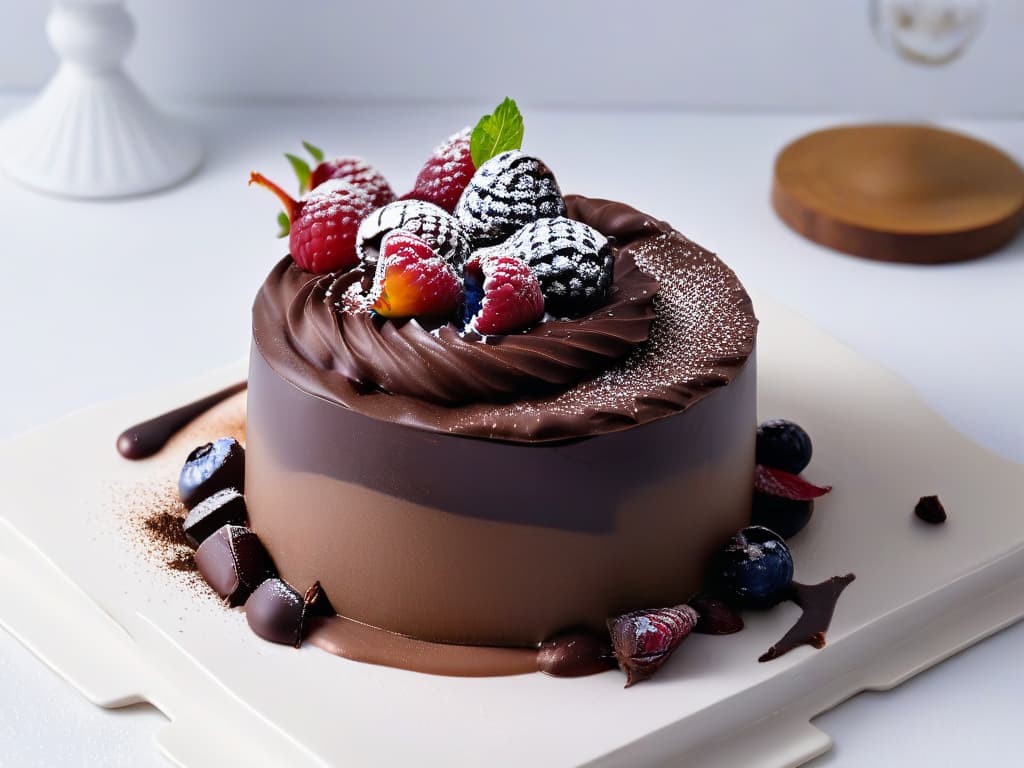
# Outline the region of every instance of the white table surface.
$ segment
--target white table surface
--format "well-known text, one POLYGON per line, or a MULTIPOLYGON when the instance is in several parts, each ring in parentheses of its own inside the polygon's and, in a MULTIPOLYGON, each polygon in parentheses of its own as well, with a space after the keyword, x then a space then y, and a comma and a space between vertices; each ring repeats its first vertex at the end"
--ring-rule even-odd
MULTIPOLYGON (((95 203, 44 198, 0 178, 3 278, 0 282, 0 341, 4 356, 0 438, 10 436, 89 404, 127 396, 202 373, 248 353, 248 311, 255 289, 286 246, 274 238, 277 204, 266 191, 245 188, 248 171, 257 168, 289 184, 290 170, 281 156, 307 138, 332 152, 363 155, 379 166, 400 193, 406 189, 430 147, 483 112, 475 107, 332 106, 295 104, 188 105, 178 110, 201 128, 208 153, 199 175, 170 193, 117 202, 95 203)), ((1024 464, 1024 345, 1019 310, 1024 288, 1024 237, 978 263, 926 268, 875 264, 829 252, 793 234, 778 221, 767 202, 772 160, 780 146, 809 129, 870 116, 537 111, 526 108, 526 146, 554 168, 564 190, 622 199, 660 217, 722 256, 745 280, 801 312, 853 348, 899 373, 956 428, 995 452, 1024 464)), ((837 745, 814 766, 1006 764, 1017 753, 1024 625, 1020 623, 891 692, 862 694, 816 720, 837 745)), ((109 713, 89 705, 5 632, 0 632, 0 766, 164 765, 150 739, 164 718, 147 705, 109 713)), ((944 122, 995 143, 1019 160, 1024 156, 1024 120, 944 122)), ((12 97, 0 100, 0 115, 21 101, 12 97)))

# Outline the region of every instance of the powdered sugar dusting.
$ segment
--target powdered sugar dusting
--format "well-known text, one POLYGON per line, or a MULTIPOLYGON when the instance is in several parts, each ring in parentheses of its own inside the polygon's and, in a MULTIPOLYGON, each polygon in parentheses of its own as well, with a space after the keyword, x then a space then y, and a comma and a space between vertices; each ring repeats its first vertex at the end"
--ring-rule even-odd
POLYGON ((607 414, 642 422, 642 412, 647 404, 682 401, 684 405, 694 396, 690 389, 724 386, 752 351, 757 323, 747 297, 730 269, 714 256, 676 232, 642 240, 629 248, 639 267, 657 278, 662 288, 655 298, 656 315, 649 340, 618 364, 555 396, 498 406, 452 427, 451 432, 478 432, 480 422, 514 419, 518 422, 538 421, 552 414, 569 418, 607 414))

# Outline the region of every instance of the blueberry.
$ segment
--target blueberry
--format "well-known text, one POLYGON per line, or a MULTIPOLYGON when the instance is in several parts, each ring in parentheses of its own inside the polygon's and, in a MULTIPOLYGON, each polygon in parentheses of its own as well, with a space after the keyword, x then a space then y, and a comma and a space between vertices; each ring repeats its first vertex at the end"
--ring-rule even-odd
POLYGON ((471 272, 467 272, 464 281, 464 293, 465 299, 463 320, 464 324, 468 323, 481 311, 484 295, 484 291, 482 281, 482 275, 477 275, 471 272))
POLYGON ((782 537, 773 531, 762 526, 750 526, 735 534, 724 548, 713 557, 711 581, 714 591, 727 600, 742 607, 753 608, 769 608, 782 600, 792 579, 794 568, 792 556, 782 537))
POLYGON ((244 489, 244 449, 234 438, 224 437, 199 447, 190 453, 181 471, 178 487, 181 500, 190 510, 205 499, 222 490, 232 488, 241 493, 244 489))
POLYGON ((795 535, 807 525, 811 517, 814 504, 813 500, 794 500, 782 497, 770 495, 755 491, 753 500, 752 519, 752 524, 766 527, 777 533, 785 539, 789 539, 795 535))
POLYGON ((804 470, 810 462, 812 454, 812 442, 807 432, 798 425, 789 421, 780 419, 763 422, 757 429, 756 448, 756 463, 797 475, 804 470))

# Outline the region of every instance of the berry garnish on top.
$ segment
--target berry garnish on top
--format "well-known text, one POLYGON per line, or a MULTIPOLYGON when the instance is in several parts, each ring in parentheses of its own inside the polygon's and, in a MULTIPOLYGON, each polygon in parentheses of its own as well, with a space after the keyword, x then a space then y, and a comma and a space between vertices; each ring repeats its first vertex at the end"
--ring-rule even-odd
POLYGON ((714 592, 725 599, 742 607, 753 608, 769 608, 784 599, 793 576, 794 566, 792 556, 782 537, 770 529, 759 526, 748 526, 733 536, 727 545, 712 558, 711 571, 711 586, 714 592))
POLYGON ((526 225, 542 218, 564 216, 567 210, 559 187, 553 174, 543 162, 518 150, 510 150, 489 159, 480 166, 466 187, 456 207, 455 215, 476 248, 500 243, 526 225))
POLYGON ((435 149, 417 175, 411 191, 402 196, 402 200, 417 200, 433 203, 449 213, 453 212, 462 193, 476 169, 471 158, 470 147, 470 127, 466 128, 453 135, 435 149))
POLYGON ((469 241, 456 219, 443 209, 432 203, 416 200, 400 200, 378 209, 366 217, 359 226, 357 238, 357 251, 361 260, 368 265, 376 264, 382 239, 392 231, 399 230, 415 235, 425 241, 435 253, 452 265, 459 274, 470 254, 469 241))
POLYGON ((252 172, 249 183, 268 188, 282 202, 289 224, 289 245, 292 258, 301 269, 317 274, 321 274, 350 268, 358 262, 356 251, 356 238, 359 222, 373 209, 373 203, 363 191, 343 181, 333 180, 324 183, 296 200, 259 173, 252 172))
POLYGON ((421 238, 399 230, 391 233, 383 240, 381 255, 377 263, 373 286, 369 297, 373 311, 383 317, 395 319, 417 317, 449 318, 454 316, 462 304, 462 286, 451 265, 442 258, 421 238))
POLYGON ((507 334, 527 328, 539 320, 544 314, 544 300, 538 280, 527 265, 515 257, 493 253, 483 250, 473 255, 466 267, 466 329, 485 335, 496 334, 507 334))
POLYGON ((699 618, 697 612, 687 604, 668 608, 635 611, 608 620, 607 624, 616 658, 627 677, 626 687, 651 677, 668 659, 682 641, 692 632, 699 618))
POLYGON ((285 156, 295 172, 299 182, 300 195, 318 187, 327 181, 334 179, 348 183, 365 193, 370 199, 374 207, 385 206, 396 198, 385 177, 375 168, 361 158, 347 156, 326 160, 322 150, 308 142, 302 141, 303 145, 316 163, 312 168, 306 160, 287 152, 285 156))
POLYGON ((537 276, 545 299, 547 311, 557 317, 577 317, 587 313, 604 302, 613 276, 613 259, 610 246, 606 238, 587 224, 563 217, 541 219, 526 225, 506 241, 492 250, 516 256, 525 262, 537 276))
POLYGON ((810 462, 812 454, 812 445, 810 437, 805 430, 793 422, 781 418, 764 422, 757 428, 756 449, 756 462, 760 464, 794 474, 798 474, 804 470, 810 462))

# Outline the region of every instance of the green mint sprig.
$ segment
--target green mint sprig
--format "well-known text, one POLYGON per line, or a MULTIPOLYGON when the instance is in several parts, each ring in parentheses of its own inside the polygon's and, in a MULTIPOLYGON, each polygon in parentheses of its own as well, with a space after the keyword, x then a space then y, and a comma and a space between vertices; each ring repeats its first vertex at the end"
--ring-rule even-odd
POLYGON ((470 143, 470 153, 473 164, 477 168, 490 159, 504 152, 521 148, 524 132, 523 119, 516 102, 507 96, 492 114, 483 116, 472 131, 470 143))

